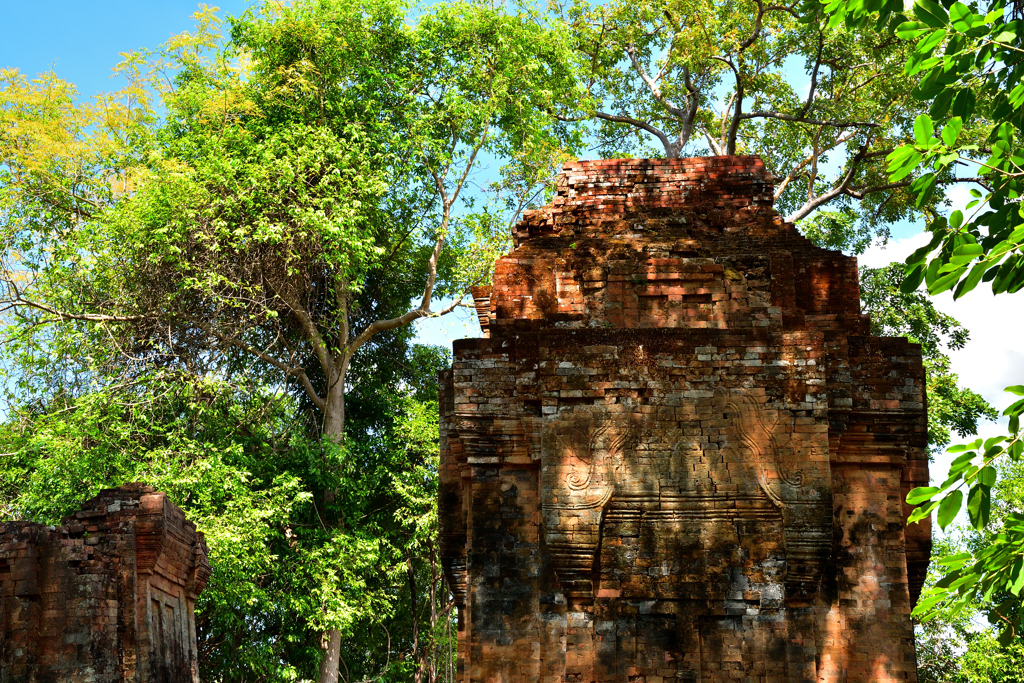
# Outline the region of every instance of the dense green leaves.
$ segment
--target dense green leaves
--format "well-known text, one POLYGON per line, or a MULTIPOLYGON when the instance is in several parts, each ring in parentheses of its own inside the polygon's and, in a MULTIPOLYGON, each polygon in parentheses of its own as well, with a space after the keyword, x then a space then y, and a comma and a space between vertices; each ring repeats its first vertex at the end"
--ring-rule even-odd
MULTIPOLYGON (((917 41, 905 69, 907 74, 923 74, 914 96, 931 103, 928 114, 916 118, 913 141, 888 155, 890 180, 895 182, 921 169, 927 175, 971 170, 976 187, 964 210, 956 209, 949 217, 937 216, 930 221, 931 242, 908 257, 902 291, 909 294, 924 284, 932 295, 951 290, 957 299, 988 282, 994 294, 1012 293, 1024 288, 1024 213, 1020 205, 1023 153, 1019 147, 1024 120, 1020 106, 1024 99, 1024 30, 1020 5, 995 0, 987 4, 917 0, 911 10, 916 21, 908 21, 901 2, 887 0, 879 6, 859 0, 833 0, 825 10, 834 14, 829 22, 855 25, 875 18, 879 27, 887 22, 900 39, 917 41), (974 139, 963 133, 973 127, 982 135, 974 139)), ((994 594, 1019 595, 1024 551, 1024 517, 1012 512, 1002 518, 1002 529, 974 551, 970 563, 954 567, 928 591, 913 613, 920 618, 934 618, 943 609, 963 610, 973 601, 991 606, 994 594)), ((1024 402, 1016 402, 1003 412, 1010 422, 1008 435, 965 446, 939 491, 914 490, 911 494, 920 505, 909 518, 918 521, 938 506, 940 524, 945 527, 966 492, 967 513, 976 532, 984 531, 990 523, 993 504, 991 493, 997 482, 995 465, 1001 457, 1015 462, 1021 455, 1020 415, 1024 402)), ((999 642, 1008 643, 1022 628, 1018 610, 993 608, 990 613, 1003 630, 999 642)), ((933 190, 928 181, 913 184, 919 203, 933 190)))
MULTIPOLYGON (((915 627, 915 642, 918 664, 918 680, 922 683, 1017 683, 1022 680, 1024 653, 1019 638, 1007 645, 1001 645, 991 630, 980 625, 984 622, 984 604, 962 606, 955 609, 939 606, 936 618, 915 627)), ((972 560, 972 553, 967 549, 979 547, 985 541, 975 532, 961 533, 954 527, 934 540, 933 557, 925 588, 934 587, 948 569, 959 569, 972 560)), ((1016 495, 1004 485, 1006 481, 1019 481, 1017 472, 1008 472, 999 496, 1003 501, 1016 495)), ((1002 603, 1005 598, 1001 596, 994 600, 1002 603)))
MULTIPOLYGON (((919 115, 914 124, 914 143, 897 148, 888 156, 890 181, 894 183, 921 169, 925 173, 947 173, 960 167, 970 170, 977 185, 976 199, 966 207, 974 210, 956 221, 939 217, 931 219, 929 228, 936 238, 928 249, 917 252, 907 261, 910 289, 925 282, 932 294, 956 288, 953 296, 959 298, 982 282, 991 282, 994 293, 1013 292, 1024 286, 1024 274, 1018 266, 1023 236, 1015 233, 1024 219, 1019 204, 1022 153, 1019 142, 1024 123, 1020 106, 1024 99, 1024 49, 1024 25, 1013 7, 999 0, 983 6, 918 0, 912 7, 916 21, 903 21, 894 28, 898 38, 917 41, 906 65, 907 73, 924 73, 917 95, 932 102, 928 115, 919 115), (981 248, 969 253, 963 250, 964 239, 981 248), (976 127, 981 137, 963 137, 963 131, 976 127), (935 127, 942 129, 939 138, 932 135, 935 127), (975 117, 981 106, 984 118, 975 117), (967 267, 975 261, 977 269, 967 267)), ((877 10, 861 0, 850 0, 828 4, 834 21, 845 18, 848 23, 861 21, 877 10)), ((878 13, 880 23, 891 15, 902 18, 903 6, 889 0, 878 13)), ((931 192, 925 185, 914 187, 919 203, 931 192)))

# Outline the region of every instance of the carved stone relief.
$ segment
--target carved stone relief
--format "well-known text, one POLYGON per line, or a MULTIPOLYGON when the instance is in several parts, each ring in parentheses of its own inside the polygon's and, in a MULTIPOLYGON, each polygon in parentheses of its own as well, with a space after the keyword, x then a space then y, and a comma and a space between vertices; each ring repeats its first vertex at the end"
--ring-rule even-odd
POLYGON ((650 438, 641 416, 593 406, 564 412, 546 422, 542 432, 542 492, 545 541, 566 597, 593 598, 595 576, 600 573, 597 560, 603 526, 611 525, 619 535, 630 526, 677 523, 687 519, 693 524, 738 518, 769 519, 781 516, 786 553, 786 598, 795 603, 812 598, 820 583, 823 564, 831 549, 831 518, 821 512, 830 508, 828 472, 821 462, 822 443, 793 439, 794 419, 787 411, 768 411, 762 407, 763 400, 743 390, 715 390, 713 403, 726 425, 715 450, 707 452, 709 445, 685 436, 681 428, 669 433, 661 444, 649 447, 650 463, 666 457, 658 489, 649 487, 655 472, 645 471, 636 458, 636 445, 650 438), (716 479, 716 472, 728 472, 728 480, 716 479))
POLYGON ((549 421, 543 430, 541 470, 545 540, 555 568, 567 596, 592 598, 594 565, 600 538, 600 527, 604 509, 613 494, 627 454, 634 445, 639 434, 638 427, 622 414, 614 415, 597 408, 589 408, 561 414, 549 421))
POLYGON ((722 410, 731 427, 727 434, 727 449, 736 449, 757 466, 758 481, 763 491, 783 513, 787 567, 786 584, 788 601, 795 603, 811 600, 818 590, 824 565, 830 553, 832 541, 831 500, 831 483, 827 455, 827 433, 811 432, 803 439, 794 438, 794 417, 779 414, 769 415, 759 400, 746 391, 715 390, 715 409, 722 410))

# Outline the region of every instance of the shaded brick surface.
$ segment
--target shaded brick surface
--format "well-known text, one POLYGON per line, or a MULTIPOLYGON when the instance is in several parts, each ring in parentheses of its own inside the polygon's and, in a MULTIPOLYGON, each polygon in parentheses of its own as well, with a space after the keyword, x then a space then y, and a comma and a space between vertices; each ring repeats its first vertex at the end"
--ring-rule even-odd
POLYGON ((28 522, 0 523, 0 682, 123 683, 198 683, 194 604, 210 576, 205 540, 183 513, 160 492, 137 483, 103 491, 56 528, 28 522))
POLYGON ((924 378, 920 348, 902 339, 873 337, 860 307, 856 259, 815 247, 772 209, 772 180, 755 156, 696 159, 577 162, 566 166, 552 205, 526 214, 515 230, 515 249, 495 265, 494 285, 473 291, 484 338, 455 341, 453 369, 442 374, 440 503, 443 562, 459 607, 458 676, 465 683, 706 683, 724 681, 917 681, 910 609, 923 584, 930 546, 928 525, 905 528, 905 493, 928 480, 924 378))

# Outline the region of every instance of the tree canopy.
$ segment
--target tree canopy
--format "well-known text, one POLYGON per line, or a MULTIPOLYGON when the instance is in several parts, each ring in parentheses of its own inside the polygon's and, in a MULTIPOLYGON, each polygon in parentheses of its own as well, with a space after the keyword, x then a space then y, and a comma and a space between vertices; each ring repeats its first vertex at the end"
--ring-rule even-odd
MULTIPOLYGON (((360 489, 361 439, 346 439, 346 396, 369 385, 349 372, 378 373, 387 344, 409 344, 405 328, 416 319, 451 312, 472 285, 486 282, 494 256, 508 238, 502 227, 527 204, 574 141, 572 131, 553 121, 531 97, 560 77, 562 44, 527 17, 468 2, 433 6, 412 20, 403 2, 324 0, 283 5, 267 2, 224 26, 211 9, 199 12, 197 32, 176 37, 158 52, 129 55, 120 69, 132 79, 129 89, 85 106, 76 104, 71 86, 50 75, 34 80, 5 71, 0 124, 2 159, 0 306, 6 312, 5 351, 22 369, 16 393, 21 404, 51 405, 60 398, 77 413, 101 390, 118 383, 146 395, 154 370, 199 380, 249 381, 254 396, 293 396, 311 434, 320 438, 312 478, 295 492, 324 528, 311 581, 320 583, 292 599, 312 601, 300 613, 306 629, 326 632, 320 681, 338 680, 343 636, 377 604, 369 592, 359 610, 345 591, 360 582, 364 565, 339 562, 343 554, 375 556, 364 505, 374 488, 360 489), (485 188, 466 191, 485 157, 501 169, 485 188), (355 359, 368 348, 374 355, 367 363, 355 359)), ((370 427, 362 436, 372 442, 389 434, 370 427)), ((425 478, 432 464, 423 456, 414 464, 425 478)), ((402 414, 403 404, 390 401, 381 408, 402 414)), ((416 583, 415 563, 409 558, 408 579, 416 583)))
POLYGON ((813 3, 767 3, 760 0, 719 0, 591 3, 577 0, 554 4, 554 19, 566 25, 574 53, 575 89, 552 102, 552 111, 563 121, 591 121, 600 156, 664 156, 758 153, 776 178, 776 205, 789 221, 798 221, 819 212, 837 222, 853 216, 867 232, 887 236, 890 223, 933 209, 943 199, 942 187, 963 181, 950 172, 937 178, 938 193, 922 204, 914 203, 908 181, 887 179, 886 156, 904 141, 904 132, 927 107, 910 94, 918 78, 904 73, 903 65, 913 51, 907 43, 869 25, 837 29, 817 20, 813 3))

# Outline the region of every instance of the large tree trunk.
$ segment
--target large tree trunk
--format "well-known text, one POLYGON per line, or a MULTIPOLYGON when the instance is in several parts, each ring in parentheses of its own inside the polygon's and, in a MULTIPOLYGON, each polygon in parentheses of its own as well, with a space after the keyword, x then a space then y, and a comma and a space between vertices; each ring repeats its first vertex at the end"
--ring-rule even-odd
POLYGON ((319 683, 337 683, 340 659, 341 634, 339 630, 335 629, 330 629, 327 633, 327 639, 324 659, 321 662, 319 677, 319 683))
POLYGON ((347 362, 339 363, 340 369, 332 374, 326 394, 326 402, 323 429, 323 438, 339 444, 344 436, 345 411, 344 394, 345 375, 347 371, 347 362))
MULTIPOLYGON (((332 374, 331 383, 326 393, 327 394, 322 438, 340 444, 344 436, 345 409, 344 400, 344 384, 347 367, 347 358, 339 363, 340 371, 332 374)), ((329 629, 326 635, 325 652, 319 671, 319 683, 337 683, 339 674, 341 639, 341 632, 336 629, 329 629)), ((327 491, 324 498, 334 500, 338 491, 327 491)))

